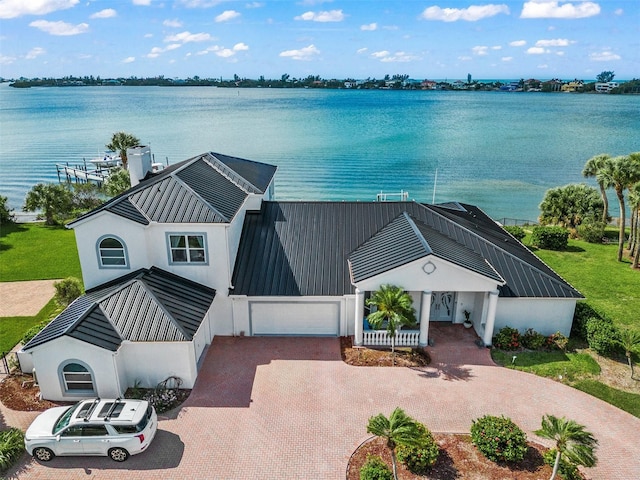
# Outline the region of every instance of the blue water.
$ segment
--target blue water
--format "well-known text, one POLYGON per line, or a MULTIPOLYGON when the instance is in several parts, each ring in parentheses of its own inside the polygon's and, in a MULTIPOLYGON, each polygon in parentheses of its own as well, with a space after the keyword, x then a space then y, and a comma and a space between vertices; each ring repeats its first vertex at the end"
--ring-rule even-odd
POLYGON ((174 163, 210 150, 278 165, 276 192, 277 199, 342 200, 374 200, 378 192, 408 191, 410 199, 432 202, 435 188, 435 202, 455 200, 476 204, 494 218, 537 219, 538 206, 548 188, 585 180, 580 174, 587 159, 599 152, 620 155, 640 150, 640 96, 588 95, 490 92, 396 91, 126 87, 104 87, 15 89, 0 85, 0 194, 8 197, 10 206, 20 211, 26 193, 35 183, 57 181, 55 163, 77 164, 100 155, 114 131, 125 130, 150 145, 157 161, 174 163))

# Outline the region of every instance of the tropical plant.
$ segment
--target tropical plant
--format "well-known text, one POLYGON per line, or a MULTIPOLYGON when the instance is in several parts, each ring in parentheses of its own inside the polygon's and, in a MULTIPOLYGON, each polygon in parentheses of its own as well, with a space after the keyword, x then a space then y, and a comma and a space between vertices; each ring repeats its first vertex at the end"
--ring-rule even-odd
POLYGON ((68 218, 73 208, 73 194, 66 185, 60 184, 45 184, 41 183, 34 186, 27 194, 23 208, 26 211, 31 211, 42 210, 47 225, 56 225, 60 219, 68 218))
POLYGON ((640 345, 640 331, 629 329, 631 328, 626 328, 619 331, 617 342, 622 348, 625 352, 626 357, 631 371, 631 377, 633 378, 634 374, 634 370, 632 358, 632 352, 636 351, 640 345))
POLYGON ((399 460, 406 465, 410 472, 420 475, 426 475, 438 459, 440 451, 437 443, 430 430, 420 422, 417 422, 417 426, 421 433, 420 445, 416 446, 411 446, 399 445, 397 448, 397 455, 399 460))
POLYGON ((0 195, 0 225, 4 224, 13 223, 14 221, 13 209, 9 207, 8 202, 8 198, 0 195))
POLYGON ((109 176, 104 186, 105 191, 109 196, 113 197, 119 195, 129 189, 131 186, 130 174, 127 170, 120 168, 116 168, 111 171, 109 176))
POLYGON ((503 416, 499 417, 488 415, 472 421, 471 434, 472 441, 484 456, 493 461, 517 462, 522 460, 528 448, 525 433, 510 419, 503 416))
POLYGON ((540 206, 541 214, 539 218, 540 223, 544 225, 550 224, 574 228, 586 220, 594 220, 598 219, 603 208, 603 202, 597 190, 593 187, 582 184, 570 184, 565 186, 554 188, 547 190, 540 206))
POLYGON ((597 82, 603 83, 607 83, 610 82, 614 79, 615 75, 614 71, 604 71, 599 74, 596 77, 597 82))
POLYGON ((370 325, 375 329, 381 329, 386 327, 387 333, 391 340, 392 352, 392 362, 395 366, 395 337, 398 329, 404 326, 412 326, 416 324, 416 312, 413 306, 413 300, 410 294, 400 287, 391 285, 382 285, 379 290, 375 291, 367 301, 367 305, 375 306, 376 310, 368 315, 367 319, 370 325))
POLYGON ((389 468, 379 456, 368 455, 366 461, 360 470, 360 480, 389 480, 393 479, 393 474, 389 468))
POLYGON ((590 432, 586 431, 584 426, 577 423, 564 417, 558 418, 552 415, 546 415, 542 417, 541 428, 533 433, 543 438, 549 439, 555 442, 556 453, 556 457, 552 474, 549 480, 553 480, 557 474, 560 463, 563 457, 573 464, 591 467, 595 465, 597 461, 595 454, 595 450, 597 446, 597 441, 590 432))
POLYGON ((632 258, 632 267, 637 269, 640 259, 640 181, 629 187, 629 206, 631 209, 631 228, 628 248, 629 250, 629 254, 632 258))
POLYGON ((71 277, 53 283, 53 285, 56 291, 55 297, 57 302, 61 305, 65 307, 70 304, 83 293, 81 280, 71 277))
POLYGON ((640 180, 640 152, 635 153, 627 156, 619 156, 605 161, 602 167, 598 172, 596 177, 599 183, 601 182, 606 188, 613 188, 618 199, 620 208, 619 233, 617 260, 622 261, 623 250, 624 246, 626 222, 626 213, 624 191, 640 180))
POLYGON ((127 149, 135 146, 139 145, 140 141, 138 138, 131 134, 121 131, 120 131, 113 134, 110 143, 105 146, 110 150, 118 151, 124 167, 126 170, 128 166, 127 149))
POLYGON ((15 462, 16 462, 24 451, 24 434, 19 428, 11 428, 0 432, 0 473, 6 470, 15 462))
POLYGON ((77 183, 72 185, 73 200, 72 200, 74 215, 80 215, 96 208, 102 204, 104 195, 99 187, 92 183, 77 183))
MULTIPOLYGON (((600 154, 590 158, 586 163, 581 174, 585 177, 590 178, 597 178, 597 175, 602 167, 611 157, 607 154, 600 154)), ((602 222, 607 223, 609 219, 608 210, 608 198, 606 192, 606 188, 603 182, 598 179, 597 181, 600 191, 603 204, 602 222)))
POLYGON ((370 418, 367 427, 367 432, 384 439, 391 453, 393 477, 397 480, 397 470, 396 447, 400 445, 411 446, 419 446, 422 439, 422 433, 418 426, 417 422, 406 414, 401 408, 397 407, 391 414, 389 418, 385 417, 382 413, 370 418))
POLYGON ((536 226, 532 228, 531 242, 532 244, 542 249, 557 250, 565 250, 568 245, 569 232, 564 228, 557 226, 536 226))
POLYGON ((601 355, 609 355, 614 352, 619 344, 619 333, 617 329, 609 319, 605 318, 591 318, 586 322, 587 340, 589 347, 601 355))

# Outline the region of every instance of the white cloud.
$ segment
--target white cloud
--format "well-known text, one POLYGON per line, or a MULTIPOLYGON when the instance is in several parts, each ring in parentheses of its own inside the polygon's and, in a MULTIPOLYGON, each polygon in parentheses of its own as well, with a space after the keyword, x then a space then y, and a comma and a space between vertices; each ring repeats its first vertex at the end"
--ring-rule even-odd
POLYGON ((488 55, 488 51, 489 47, 487 46, 473 46, 471 50, 475 55, 479 56, 483 56, 488 55))
POLYGON ((25 58, 30 60, 33 59, 37 58, 37 57, 46 53, 46 50, 40 47, 34 47, 36 48, 32 48, 26 55, 25 58))
POLYGON ((217 51, 216 50, 216 55, 221 56, 219 57, 227 58, 232 56, 236 53, 231 49, 225 48, 217 51))
POLYGON ((501 50, 502 48, 502 46, 498 45, 494 46, 492 46, 491 49, 494 50, 501 50))
POLYGON ((418 57, 407 53, 402 51, 398 51, 392 55, 388 55, 382 58, 381 61, 387 63, 405 63, 413 61, 418 59, 418 57))
POLYGON ((528 54, 537 55, 547 53, 549 53, 549 50, 542 47, 531 47, 525 52, 528 54))
POLYGON ((371 23, 367 25, 361 25, 360 29, 363 31, 374 31, 378 29, 378 27, 377 23, 371 23))
POLYGON ((542 69, 547 69, 549 68, 547 64, 541 64, 537 66, 537 68, 542 69))
POLYGON ((90 16, 91 19, 100 19, 113 18, 117 16, 117 14, 116 10, 112 9, 104 9, 100 11, 95 13, 90 16))
POLYGON ((172 28, 179 28, 183 26, 183 22, 178 19, 168 19, 163 22, 164 26, 172 28))
POLYGON ((69 36, 87 33, 89 30, 89 25, 85 23, 74 25, 62 21, 52 22, 44 20, 39 20, 31 22, 31 23, 28 25, 55 36, 69 36))
POLYGON ((148 33, 144 35, 144 38, 152 38, 153 36, 153 34, 152 33, 148 33))
POLYGON ((219 23, 229 21, 241 16, 242 15, 238 12, 234 10, 227 10, 215 17, 215 22, 219 23))
POLYGON ((123 60, 122 59, 122 63, 128 64, 129 63, 133 63, 135 61, 135 57, 131 56, 129 57, 128 57, 123 60))
POLYGON ((586 1, 574 4, 570 2, 561 2, 553 0, 532 0, 524 3, 520 18, 558 18, 569 19, 584 18, 594 16, 600 14, 600 7, 597 3, 586 1))
POLYGON ((175 43, 174 44, 170 44, 163 50, 168 51, 170 51, 175 50, 181 47, 182 45, 183 44, 175 43))
POLYGON ((390 55, 390 52, 385 50, 381 51, 374 52, 370 55, 375 58, 384 58, 390 55))
POLYGON ((330 11, 323 11, 317 12, 309 11, 299 16, 294 17, 294 20, 312 21, 319 22, 340 22, 344 20, 345 16, 342 10, 332 10, 330 11))
POLYGON ((524 40, 516 40, 518 41, 513 41, 509 43, 509 46, 515 47, 519 47, 524 46, 528 43, 524 40))
POLYGON ((593 61, 614 61, 622 59, 620 56, 612 52, 607 50, 608 51, 596 52, 589 54, 589 59, 593 61))
POLYGON ((1 55, 0 53, 0 65, 8 65, 13 63, 16 59, 17 58, 9 56, 1 55))
POLYGON ((614 13, 615 15, 620 16, 624 14, 624 10, 621 8, 619 8, 614 11, 614 13))
POLYGON ((168 43, 169 42, 178 42, 182 43, 199 42, 211 40, 210 34, 206 33, 199 33, 193 34, 187 30, 183 32, 165 37, 164 41, 168 43))
POLYGON ((511 62, 513 59, 513 57, 509 56, 505 57, 503 57, 500 59, 504 62, 511 62))
POLYGON ((434 20, 448 22, 452 22, 460 20, 469 21, 477 21, 484 18, 492 17, 499 14, 510 14, 508 6, 504 4, 489 4, 487 5, 473 5, 463 9, 453 8, 442 8, 438 6, 432 6, 425 9, 422 13, 420 17, 426 20, 434 20))
POLYGON ((142 6, 150 6, 151 4, 151 0, 133 0, 133 4, 135 5, 142 6))
POLYGON ((356 51, 357 54, 363 54, 367 52, 368 50, 368 48, 364 47, 365 48, 361 48, 356 51))
POLYGON ((472 57, 468 56, 460 56, 459 55, 458 60, 463 61, 468 61, 472 60, 472 57))
POLYGON ((210 8, 218 5, 225 0, 180 0, 177 2, 188 8, 210 8))
POLYGON ((162 48, 158 47, 153 47, 150 52, 147 56, 149 58, 157 58, 160 54, 164 52, 164 51, 162 48))
POLYGON ((5 19, 15 18, 24 15, 45 15, 57 11, 71 8, 78 4, 80 0, 39 0, 35 1, 31 0, 2 0, 0 3, 0 18, 5 19))
POLYGON ((241 42, 234 45, 233 50, 236 52, 240 51, 244 51, 249 50, 249 47, 245 44, 241 42))
POLYGON ((260 8, 264 7, 264 3, 255 1, 254 2, 248 3, 245 6, 245 8, 250 9, 260 8))
POLYGON ((281 52, 278 56, 291 58, 295 60, 310 60, 316 55, 320 54, 320 51, 312 44, 308 46, 301 49, 290 50, 281 52))
POLYGON ((542 40, 538 40, 535 44, 536 47, 561 47, 568 46, 574 42, 567 39, 546 39, 542 40))

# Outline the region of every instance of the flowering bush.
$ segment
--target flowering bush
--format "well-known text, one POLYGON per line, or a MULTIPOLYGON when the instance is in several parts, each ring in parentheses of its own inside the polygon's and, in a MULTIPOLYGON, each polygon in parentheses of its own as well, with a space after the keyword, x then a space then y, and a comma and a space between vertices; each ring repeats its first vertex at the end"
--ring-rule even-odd
POLYGON ((397 459, 404 463, 411 472, 419 475, 423 475, 427 474, 429 470, 435 463, 439 455, 439 448, 431 432, 422 424, 417 422, 418 429, 420 430, 422 439, 419 446, 413 447, 401 445, 397 447, 397 459))
POLYGON ((532 350, 537 350, 542 348, 545 346, 547 339, 545 336, 537 332, 533 329, 529 327, 521 338, 523 347, 532 350))
POLYGON ((473 421, 471 429, 471 437, 473 442, 480 451, 489 459, 495 461, 517 462, 522 460, 528 448, 525 433, 511 420, 503 416, 499 417, 485 415, 485 416, 473 421))
POLYGON ((499 331, 493 339, 493 345, 497 348, 504 350, 515 350, 521 347, 521 340, 519 330, 506 326, 499 330, 499 331))

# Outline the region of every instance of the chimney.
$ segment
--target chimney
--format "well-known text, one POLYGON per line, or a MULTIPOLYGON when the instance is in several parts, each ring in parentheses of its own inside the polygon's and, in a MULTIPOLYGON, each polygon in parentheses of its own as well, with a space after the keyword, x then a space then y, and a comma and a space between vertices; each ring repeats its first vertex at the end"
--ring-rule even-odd
POLYGON ((152 171, 152 158, 149 146, 136 146, 127 149, 128 170, 130 175, 131 185, 132 187, 138 184, 142 180, 143 180, 148 173, 152 171))

